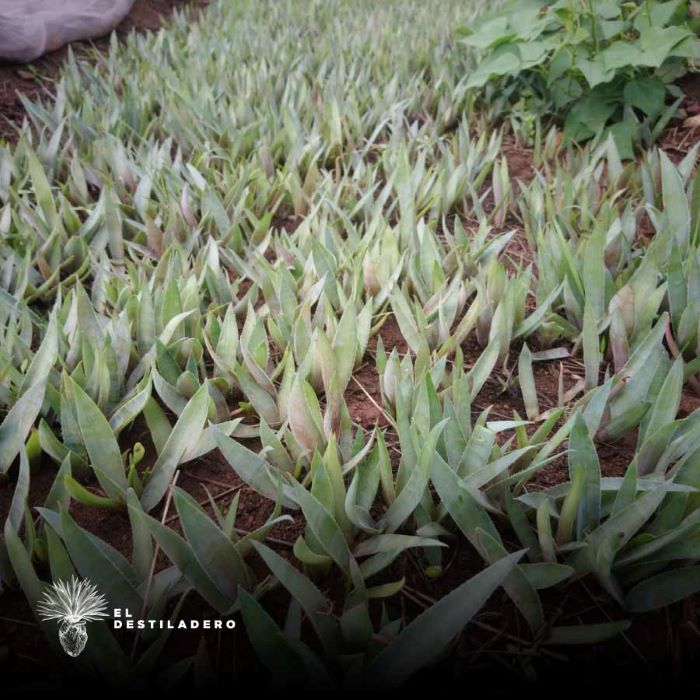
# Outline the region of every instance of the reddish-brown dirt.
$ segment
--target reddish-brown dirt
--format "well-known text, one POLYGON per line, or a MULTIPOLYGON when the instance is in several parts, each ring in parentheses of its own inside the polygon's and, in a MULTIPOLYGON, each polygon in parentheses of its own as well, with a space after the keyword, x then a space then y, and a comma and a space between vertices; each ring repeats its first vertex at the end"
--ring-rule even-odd
MULTIPOLYGON (((47 54, 28 65, 10 64, 0 64, 0 137, 12 139, 25 114, 19 95, 20 93, 31 99, 40 97, 51 91, 51 86, 68 54, 68 46, 47 54)), ((204 8, 211 0, 136 0, 129 14, 116 28, 116 32, 119 37, 124 37, 132 31, 153 31, 159 29, 175 10, 204 8)), ((75 42, 69 46, 77 53, 84 52, 84 48, 92 45, 98 48, 106 48, 110 40, 107 36, 88 43, 75 42)))

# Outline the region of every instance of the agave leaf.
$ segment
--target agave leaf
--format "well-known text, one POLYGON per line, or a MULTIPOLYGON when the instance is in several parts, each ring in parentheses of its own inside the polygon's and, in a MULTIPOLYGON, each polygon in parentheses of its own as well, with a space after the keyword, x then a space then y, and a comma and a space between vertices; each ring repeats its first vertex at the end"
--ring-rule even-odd
POLYGON ((550 511, 550 506, 547 501, 543 501, 538 507, 536 513, 536 523, 539 542, 539 546, 543 559, 547 562, 556 563, 555 541, 552 533, 550 511))
POLYGON ((326 555, 315 552, 306 542, 303 536, 300 535, 295 541, 293 548, 293 552, 296 558, 303 564, 315 567, 324 567, 332 563, 332 558, 326 555))
POLYGON ((410 308, 402 291, 396 289, 391 295, 391 304, 393 312, 402 334, 412 351, 416 354, 420 352, 426 341, 420 331, 410 308))
POLYGON ((689 207, 682 180, 676 168, 664 151, 659 152, 661 168, 663 202, 664 206, 664 215, 667 219, 669 228, 682 251, 687 250, 689 240, 690 226, 691 220, 689 207))
POLYGON ((545 316, 550 310, 551 305, 559 296, 563 288, 563 283, 551 291, 548 295, 537 307, 534 311, 517 326, 513 334, 513 341, 523 336, 527 336, 539 326, 545 316))
POLYGON ((325 442, 321 415, 317 397, 310 384, 300 376, 295 379, 290 392, 288 410, 288 418, 292 432, 298 443, 308 451, 325 449, 325 442))
POLYGON ((275 622, 252 595, 241 589, 239 597, 241 613, 252 646, 257 656, 266 667, 272 672, 273 676, 285 685, 291 684, 298 685, 307 678, 303 662, 297 652, 292 649, 289 641, 283 634, 275 622))
POLYGON ((227 612, 233 605, 234 601, 221 593, 217 585, 201 567, 192 549, 184 539, 171 529, 143 511, 140 511, 154 539, 185 578, 209 604, 221 613, 227 612))
POLYGON ((146 403, 143 410, 144 417, 157 453, 160 455, 172 431, 172 427, 163 410, 154 398, 151 396, 146 403))
POLYGON ((166 493, 177 467, 191 442, 199 439, 207 417, 209 402, 208 388, 206 382, 197 391, 180 415, 157 460, 152 469, 151 475, 145 486, 141 500, 146 513, 152 510, 160 501, 166 493))
POLYGON ((598 385, 598 375, 601 361, 596 316, 593 307, 587 302, 584 308, 582 338, 585 372, 585 388, 587 392, 593 389, 598 385))
POLYGON ((62 511, 60 517, 61 535, 73 562, 82 576, 89 579, 108 599, 113 606, 128 610, 133 614, 140 613, 143 602, 134 584, 137 576, 129 564, 114 551, 110 551, 110 556, 106 556, 107 544, 99 549, 85 530, 78 526, 66 511, 62 511))
POLYGON ((505 497, 506 512, 509 521, 522 546, 526 549, 528 558, 532 561, 536 560, 540 553, 538 539, 529 521, 525 510, 519 502, 514 499, 510 490, 506 490, 505 497))
POLYGON ((52 528, 48 527, 45 532, 51 577, 53 581, 69 581, 76 573, 67 551, 60 539, 52 528))
POLYGON ((518 379, 519 381, 527 416, 529 420, 536 420, 540 412, 532 366, 532 356, 526 343, 524 344, 519 358, 518 369, 518 379))
POLYGON ((124 428, 132 423, 143 411, 151 396, 152 390, 150 379, 143 389, 123 402, 113 411, 108 421, 110 426, 114 433, 119 434, 124 428))
MULTIPOLYGON (((503 582, 503 588, 523 615, 533 633, 537 633, 544 624, 544 616, 541 602, 535 588, 520 567, 516 565, 503 582)), ((475 533, 479 551, 488 563, 492 564, 508 556, 507 551, 499 541, 478 528, 475 533)))
POLYGON ((446 544, 438 540, 426 537, 421 537, 409 535, 393 534, 382 534, 370 538, 355 546, 353 553, 356 557, 363 557, 373 555, 378 553, 393 552, 395 551, 399 553, 409 548, 420 547, 446 547, 446 544))
POLYGON ((526 446, 526 447, 514 450, 503 456, 477 469, 470 471, 464 479, 464 483, 469 487, 473 489, 478 489, 482 488, 487 484, 497 478, 522 457, 535 449, 535 446, 526 446))
POLYGON ((471 386, 470 397, 472 401, 475 398, 491 374, 499 358, 500 353, 502 349, 499 336, 494 336, 489 342, 487 347, 481 354, 467 375, 471 386))
POLYGON ((519 567, 536 590, 546 589, 557 585, 562 582, 572 577, 575 573, 574 568, 570 566, 551 562, 539 562, 537 563, 528 563, 520 564, 519 567))
POLYGON ((274 575, 300 605, 308 617, 316 632, 327 654, 333 654, 338 648, 338 630, 332 617, 328 613, 330 603, 313 582, 306 577, 287 561, 281 557, 264 544, 255 542, 253 546, 274 575))
POLYGON ((345 309, 338 324, 333 341, 333 350, 336 356, 339 385, 339 390, 342 393, 349 382, 355 361, 357 342, 357 316, 354 304, 350 303, 345 309))
POLYGON ((374 689, 386 689, 399 686, 412 675, 437 657, 450 642, 465 626, 512 571, 521 557, 523 552, 516 552, 496 562, 480 573, 462 584, 416 618, 384 649, 371 661, 366 672, 366 685, 374 689))
POLYGON ((569 469, 572 483, 582 480, 581 493, 576 521, 577 527, 577 538, 581 538, 584 532, 591 530, 599 524, 601 509, 601 473, 596 451, 587 425, 583 417, 580 413, 576 418, 571 432, 569 450, 569 469), (584 476, 579 477, 579 473, 584 476))
POLYGON ((587 546, 576 558, 574 565, 578 573, 593 571, 607 591, 621 603, 623 598, 619 585, 612 576, 611 570, 614 559, 617 553, 654 513, 666 495, 670 486, 669 482, 665 482, 647 492, 617 514, 604 522, 589 535, 587 546))
POLYGON ((67 455, 62 462, 49 492, 45 499, 44 506, 47 509, 57 511, 61 508, 68 509, 70 502, 70 496, 65 487, 64 482, 64 478, 72 474, 70 456, 67 455))
POLYGON ((277 404, 274 398, 251 377, 247 369, 243 365, 238 365, 236 371, 236 378, 243 392, 252 405, 259 416, 271 425, 278 425, 280 421, 280 417, 277 404))
POLYGON ((647 540, 643 540, 622 553, 616 564, 621 567, 641 561, 657 559, 666 548, 678 543, 687 541, 688 536, 694 532, 700 520, 700 511, 696 509, 688 514, 681 523, 657 536, 647 540))
POLYGON ((608 407, 610 397, 614 383, 614 378, 607 380, 604 384, 596 388, 587 395, 582 413, 589 431, 592 436, 597 432, 608 407))
POLYGON ((46 384, 50 372, 56 361, 58 350, 58 334, 56 318, 52 312, 45 335, 38 349, 34 355, 20 385, 20 394, 24 393, 24 391, 40 383, 46 384))
POLYGON ((590 304, 594 319, 598 322, 602 319, 605 309, 605 274, 606 270, 604 262, 605 234, 603 228, 598 225, 586 242, 583 254, 582 279, 586 300, 586 304, 590 304))
POLYGON ((104 225, 107 232, 108 243, 112 259, 118 262, 122 262, 124 258, 124 243, 122 229, 122 223, 117 204, 115 193, 111 187, 107 187, 103 190, 104 208, 104 225))
POLYGON ((149 577, 153 559, 153 550, 152 539, 141 504, 134 490, 130 488, 127 493, 127 499, 128 513, 131 527, 132 545, 132 564, 140 579, 144 581, 149 577))
POLYGON ((587 625, 563 626, 557 626, 552 628, 544 641, 545 644, 552 645, 586 645, 597 644, 608 640, 625 632, 631 626, 631 622, 627 620, 587 625))
POLYGON ((296 482, 295 487, 295 495, 304 515, 307 525, 323 549, 336 563, 344 571, 349 572, 350 561, 352 557, 348 548, 344 535, 333 517, 320 501, 302 486, 296 482))
POLYGON ((70 475, 64 477, 64 484, 66 489, 72 498, 78 502, 93 508, 121 509, 124 504, 120 501, 100 496, 92 492, 87 489, 70 475))
POLYGON ((97 468, 95 473, 101 486, 109 497, 114 500, 124 501, 127 487, 125 471, 120 450, 113 431, 101 410, 73 379, 67 378, 73 397, 80 432, 92 465, 97 468), (101 478, 103 473, 108 479, 101 478))
POLYGON ((187 404, 187 399, 184 394, 181 394, 177 387, 169 384, 157 370, 153 371, 153 382, 156 392, 164 404, 170 411, 179 416, 184 410, 187 404))
POLYGON ((7 473, 25 441, 41 409, 44 398, 46 386, 45 382, 40 382, 29 388, 11 408, 0 426, 0 473, 7 473))
POLYGON ((15 532, 19 532, 26 511, 30 485, 30 470, 29 461, 25 447, 22 443, 20 446, 20 459, 19 472, 7 519, 15 532))
POLYGON ((190 547, 201 567, 218 588, 223 596, 233 601, 239 586, 247 588, 251 585, 250 576, 238 551, 231 541, 214 523, 191 496, 177 486, 172 489, 174 503, 177 510, 184 533, 190 547))
POLYGON ((478 548, 477 529, 489 534, 500 543, 500 537, 493 523, 484 509, 473 494, 437 453, 434 458, 432 470, 430 477, 440 498, 442 503, 454 521, 473 546, 478 548))
POLYGON ((684 378, 683 368, 684 364, 680 356, 673 364, 665 379, 651 410, 649 417, 639 435, 639 448, 643 444, 644 438, 651 435, 662 426, 672 422, 676 417, 680 404, 684 378))
POLYGON ((603 442, 612 442, 617 440, 627 434, 637 426, 642 420, 649 410, 650 404, 646 402, 635 405, 625 411, 608 422, 598 433, 597 438, 603 442))
POLYGON ((432 429, 420 453, 418 462, 404 486, 379 523, 390 533, 394 532, 410 517, 422 499, 429 480, 432 460, 436 454, 435 449, 439 438, 445 425, 444 420, 432 429))
MULTIPOLYGON (((263 496, 271 500, 276 500, 280 481, 280 477, 268 464, 263 458, 248 449, 235 440, 228 437, 215 424, 212 429, 218 447, 226 460, 242 480, 263 496)), ((293 491, 284 484, 282 492, 282 505, 291 509, 299 509, 293 491)))
POLYGON ((88 464, 82 456, 72 451, 59 441, 44 419, 40 419, 38 431, 40 443, 43 452, 50 456, 57 463, 62 464, 66 458, 78 474, 87 475, 88 471, 88 464))

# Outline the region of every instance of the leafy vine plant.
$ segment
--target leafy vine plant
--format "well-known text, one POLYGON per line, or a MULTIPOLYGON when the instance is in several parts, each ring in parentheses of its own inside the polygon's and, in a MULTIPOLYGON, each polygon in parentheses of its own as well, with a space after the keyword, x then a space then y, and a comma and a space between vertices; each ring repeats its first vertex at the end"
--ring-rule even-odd
POLYGON ((536 118, 551 115, 562 123, 564 139, 569 143, 585 141, 597 136, 613 138, 622 157, 630 158, 638 146, 650 146, 677 112, 683 98, 682 90, 672 83, 687 72, 689 63, 700 56, 700 5, 686 0, 557 0, 512 0, 505 3, 475 26, 462 28, 462 43, 480 52, 478 67, 467 77, 466 88, 482 90, 483 99, 496 114, 509 115, 517 130, 532 139, 536 118))

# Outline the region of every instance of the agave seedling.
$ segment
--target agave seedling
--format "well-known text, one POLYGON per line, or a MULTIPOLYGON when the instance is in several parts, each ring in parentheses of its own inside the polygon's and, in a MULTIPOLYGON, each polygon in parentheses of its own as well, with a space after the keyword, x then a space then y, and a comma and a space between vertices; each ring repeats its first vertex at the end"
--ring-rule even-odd
POLYGON ((348 689, 391 689, 399 686, 420 669, 434 661, 454 636, 459 634, 488 599, 496 588, 509 577, 522 553, 508 555, 472 578, 464 582, 402 629, 400 619, 390 619, 386 613, 382 614, 379 629, 375 629, 370 614, 370 603, 374 597, 386 595, 385 585, 369 589, 360 578, 355 577, 355 589, 347 596, 339 620, 329 614, 330 602, 314 583, 298 571, 288 562, 264 545, 256 545, 256 550, 275 577, 292 597, 287 620, 295 620, 303 609, 320 643, 322 652, 314 652, 301 638, 300 625, 286 625, 284 633, 253 596, 241 591, 241 612, 247 629, 251 630, 251 641, 262 663, 270 669, 278 683, 296 682, 318 689, 330 690, 335 686, 348 689), (355 659, 351 673, 344 668, 343 658, 351 654, 355 659), (274 654, 269 643, 272 637, 278 642, 274 654))
MULTIPOLYGON (((653 420, 649 425, 652 432, 638 449, 622 478, 602 477, 594 443, 583 415, 577 413, 570 436, 569 457, 570 482, 544 490, 522 495, 512 505, 512 520, 520 540, 532 542, 531 555, 552 563, 562 559, 580 575, 593 574, 615 599, 634 610, 646 610, 667 605, 679 597, 673 584, 683 578, 682 570, 675 569, 675 562, 683 558, 695 559, 698 514, 695 493, 697 486, 697 458, 700 445, 699 412, 694 413, 682 420, 664 422, 658 403, 652 414, 659 424, 653 420), (526 511, 535 513, 535 527, 528 523, 526 511), (625 593, 623 584, 633 587, 625 593)), ((668 406, 670 414, 676 413, 668 406)))
POLYGON ((18 455, 22 445, 27 439, 37 418, 41 412, 54 365, 58 356, 58 333, 55 315, 52 314, 46 333, 40 346, 29 362, 24 373, 16 373, 15 377, 14 398, 8 400, 8 411, 0 426, 0 475, 5 475, 18 455))

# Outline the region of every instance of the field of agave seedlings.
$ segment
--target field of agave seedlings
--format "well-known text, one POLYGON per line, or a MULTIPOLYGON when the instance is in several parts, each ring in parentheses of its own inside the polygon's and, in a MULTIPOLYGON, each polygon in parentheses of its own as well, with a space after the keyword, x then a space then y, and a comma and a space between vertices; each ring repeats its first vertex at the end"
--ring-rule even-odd
POLYGON ((345 0, 218 1, 196 19, 177 12, 167 30, 135 36, 89 58, 68 57, 52 99, 24 103, 28 118, 16 137, 0 142, 0 689, 10 674, 72 682, 87 675, 118 687, 252 677, 273 687, 396 689, 415 676, 431 683, 496 670, 499 684, 616 665, 650 672, 683 672, 700 643, 694 595, 700 588, 700 266, 700 178, 694 175, 699 146, 663 149, 647 122, 636 123, 635 141, 621 141, 616 131, 581 144, 564 137, 557 122, 515 109, 504 119, 496 99, 479 100, 486 33, 471 33, 488 3, 475 0, 356 2, 345 0))

